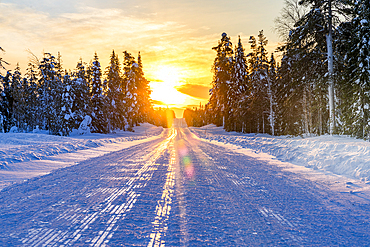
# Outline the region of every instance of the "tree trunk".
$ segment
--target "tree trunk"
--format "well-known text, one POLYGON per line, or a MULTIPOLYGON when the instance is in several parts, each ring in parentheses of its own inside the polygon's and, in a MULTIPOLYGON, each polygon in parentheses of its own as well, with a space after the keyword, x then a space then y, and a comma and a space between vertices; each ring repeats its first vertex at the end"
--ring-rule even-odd
POLYGON ((271 131, 272 136, 276 135, 274 134, 275 116, 273 109, 274 102, 271 88, 271 82, 269 79, 268 86, 268 93, 270 104, 270 112, 269 116, 271 131))
POLYGON ((328 85, 329 109, 330 129, 329 128, 330 134, 331 135, 333 135, 335 131, 335 118, 334 97, 334 81, 333 74, 334 76, 333 59, 333 50, 332 43, 333 39, 332 34, 332 17, 331 0, 329 0, 329 25, 328 23, 329 28, 328 33, 326 37, 327 44, 328 60, 328 72, 329 76, 328 85))
POLYGON ((304 131, 307 136, 309 134, 308 117, 307 102, 307 98, 306 87, 304 87, 303 96, 303 105, 304 121, 304 131))

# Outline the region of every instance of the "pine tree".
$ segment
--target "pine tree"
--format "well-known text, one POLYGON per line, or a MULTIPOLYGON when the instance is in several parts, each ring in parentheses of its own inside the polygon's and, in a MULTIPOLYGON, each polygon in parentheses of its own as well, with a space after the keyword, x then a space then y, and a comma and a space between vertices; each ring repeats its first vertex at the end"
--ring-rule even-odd
POLYGON ((353 13, 354 17, 351 22, 345 24, 340 27, 342 42, 345 44, 341 48, 343 52, 345 67, 346 69, 343 74, 348 74, 348 78, 344 78, 344 85, 342 85, 345 104, 342 108, 344 111, 343 121, 345 126, 344 133, 358 137, 368 139, 370 130, 370 114, 369 110, 370 106, 370 45, 370 2, 366 0, 356 0, 354 3, 353 13), (347 37, 342 37, 347 35, 347 37))
POLYGON ((19 131, 23 130, 24 129, 25 109, 24 101, 25 93, 26 88, 23 88, 22 81, 23 81, 19 64, 17 64, 12 77, 11 85, 11 89, 13 96, 14 100, 14 104, 13 108, 14 108, 13 116, 16 122, 15 124, 19 131))
POLYGON ((27 87, 25 99, 26 111, 26 117, 27 121, 28 131, 32 131, 35 127, 41 123, 41 120, 39 112, 40 112, 39 96, 37 92, 38 91, 38 87, 37 82, 38 81, 37 74, 37 68, 35 64, 29 63, 26 74, 25 75, 24 81, 27 82, 27 87))
POLYGON ((108 133, 109 131, 107 125, 107 117, 105 103, 105 97, 103 93, 103 89, 101 67, 97 53, 95 53, 94 58, 90 67, 91 75, 91 97, 92 115, 91 113, 92 119, 92 133, 108 133))
POLYGON ((139 51, 138 58, 138 66, 136 71, 137 81, 137 106, 136 106, 138 110, 138 120, 136 120, 140 123, 147 121, 149 121, 150 107, 151 109, 150 93, 151 93, 149 85, 149 81, 144 77, 143 66, 140 52, 139 51))
POLYGON ((271 131, 271 133, 274 137, 275 133, 276 113, 276 109, 275 111, 276 105, 276 83, 277 79, 276 62, 273 54, 272 53, 271 58, 269 64, 267 79, 267 83, 268 85, 267 90, 267 94, 269 102, 269 119, 271 131))
POLYGON ((233 130, 241 132, 244 132, 244 128, 247 120, 245 117, 248 103, 247 103, 249 95, 250 88, 248 88, 248 70, 245 52, 242 44, 240 36, 239 37, 238 45, 235 50, 234 62, 232 72, 231 86, 230 91, 229 97, 232 96, 232 122, 234 122, 233 130))
POLYGON ((73 73, 72 86, 75 97, 73 104, 72 111, 74 116, 75 122, 73 127, 77 129, 86 116, 91 114, 90 103, 90 97, 91 99, 90 91, 90 87, 89 82, 87 78, 88 76, 84 65, 81 59, 77 64, 75 72, 73 73))
POLYGON ((1 97, 0 103, 0 107, 2 119, 2 128, 5 133, 9 132, 12 126, 14 126, 15 122, 13 115, 13 111, 14 101, 11 85, 12 75, 9 70, 6 75, 1 77, 2 79, 2 91, 0 95, 1 97))
POLYGON ((230 99, 228 96, 231 82, 231 75, 233 63, 233 53, 232 44, 229 38, 225 32, 222 35, 221 41, 219 41, 218 46, 211 48, 217 52, 217 54, 213 66, 214 77, 213 78, 210 101, 214 116, 214 122, 217 126, 221 126, 229 125, 229 116, 231 108, 230 105, 231 104, 230 99))
POLYGON ((124 65, 123 69, 124 73, 123 81, 123 85, 125 85, 125 107, 128 124, 128 130, 132 130, 133 127, 138 123, 139 119, 139 113, 137 105, 137 96, 139 77, 138 79, 139 65, 135 61, 134 57, 126 51, 124 51, 124 61, 123 65, 124 65))
POLYGON ((61 102, 60 107, 61 105, 59 116, 58 116, 61 120, 61 125, 60 130, 63 136, 69 136, 75 125, 74 120, 72 109, 74 103, 75 97, 75 95, 73 95, 72 85, 72 81, 68 72, 65 72, 65 74, 63 78, 63 91, 61 99, 61 102))
POLYGON ((124 100, 125 92, 125 85, 123 83, 120 71, 120 65, 118 57, 113 50, 111 57, 110 64, 106 70, 107 91, 108 117, 108 121, 109 131, 115 131, 116 129, 120 129, 125 130, 126 123, 126 114, 124 106, 125 102, 124 100))
POLYGON ((262 132, 265 133, 265 128, 267 125, 267 118, 265 113, 268 111, 268 102, 267 89, 268 85, 267 79, 269 64, 267 54, 266 46, 268 42, 262 31, 260 30, 257 41, 253 36, 250 37, 250 41, 252 52, 248 54, 249 59, 250 79, 251 83, 250 106, 250 112, 252 115, 252 131, 258 133, 262 132))
POLYGON ((53 96, 55 95, 55 87, 57 79, 55 68, 56 66, 56 62, 55 57, 48 53, 44 53, 44 58, 40 61, 39 70, 40 71, 39 82, 38 81, 39 86, 40 104, 43 107, 39 109, 42 111, 40 113, 42 117, 42 126, 39 126, 44 129, 49 130, 49 133, 53 133, 52 121, 56 117, 55 112, 56 114, 54 107, 55 105, 53 96))
POLYGON ((64 116, 61 115, 61 108, 63 89, 63 83, 64 71, 62 67, 62 61, 60 53, 58 51, 58 55, 55 61, 54 76, 53 80, 50 81, 50 93, 52 101, 51 104, 51 110, 50 114, 51 117, 49 122, 50 124, 50 128, 49 130, 51 134, 56 135, 61 135, 62 133, 61 132, 63 121, 64 116))

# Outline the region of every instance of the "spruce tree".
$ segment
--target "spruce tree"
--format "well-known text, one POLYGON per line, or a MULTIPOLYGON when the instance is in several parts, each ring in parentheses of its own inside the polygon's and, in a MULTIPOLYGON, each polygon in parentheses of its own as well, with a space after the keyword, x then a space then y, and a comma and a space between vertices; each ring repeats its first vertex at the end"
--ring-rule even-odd
POLYGON ((245 125, 247 120, 245 117, 246 114, 250 88, 248 86, 248 70, 245 52, 242 44, 240 36, 239 37, 238 44, 235 49, 234 64, 233 64, 231 84, 229 97, 232 97, 232 121, 234 124, 234 126, 230 126, 234 131, 244 132, 245 125))
POLYGON ((56 66, 56 62, 55 57, 48 53, 44 53, 44 58, 40 61, 39 68, 40 73, 39 80, 39 89, 38 93, 40 96, 40 105, 43 107, 39 109, 42 111, 40 113, 42 117, 42 124, 41 128, 49 130, 49 133, 52 133, 52 123, 51 123, 56 116, 54 107, 55 105, 53 96, 55 95, 55 87, 57 79, 55 68, 56 66))
POLYGON ((347 103, 344 108, 345 112, 349 111, 349 116, 347 112, 343 118, 343 123, 347 126, 346 130, 350 130, 350 134, 357 137, 368 139, 370 130, 369 126, 370 122, 370 59, 370 2, 366 0, 356 0, 354 3, 353 13, 354 17, 351 22, 340 27, 340 30, 347 33, 342 33, 342 38, 344 39, 345 44, 349 44, 349 47, 342 47, 346 69, 348 76, 345 82, 350 82, 349 85, 342 85, 347 103), (343 37, 346 34, 350 37, 343 37))
POLYGON ((62 61, 60 53, 58 53, 58 56, 55 61, 54 76, 53 80, 50 81, 50 95, 52 100, 51 103, 50 122, 49 120, 50 125, 50 129, 49 130, 51 134, 56 135, 62 135, 61 131, 63 122, 63 117, 65 117, 61 115, 61 108, 63 89, 63 83, 64 71, 62 65, 62 61))
POLYGON ((138 110, 138 120, 136 120, 140 123, 147 121, 149 121, 149 116, 151 105, 150 96, 151 90, 150 92, 149 82, 144 76, 142 60, 140 52, 139 51, 138 58, 138 67, 136 68, 137 88, 137 106, 136 106, 138 110))
POLYGON ((265 133, 265 128, 268 124, 267 118, 265 112, 269 111, 268 110, 268 100, 267 91, 268 85, 267 77, 269 65, 267 54, 266 46, 268 42, 262 31, 260 31, 257 39, 251 35, 250 40, 251 48, 252 52, 248 54, 249 60, 250 78, 251 84, 250 103, 250 111, 252 119, 250 120, 254 123, 251 126, 252 131, 258 133, 262 132, 265 133))
POLYGON ((74 120, 72 109, 75 99, 75 95, 73 94, 72 85, 72 81, 69 74, 66 71, 63 77, 63 91, 61 99, 60 110, 59 116, 57 116, 61 119, 61 123, 60 130, 63 136, 69 136, 75 125, 74 120))
POLYGON ((17 64, 12 77, 11 85, 11 89, 13 96, 14 100, 14 104, 13 108, 14 108, 13 116, 16 122, 15 124, 19 131, 21 131, 24 129, 25 117, 25 108, 24 104, 25 92, 26 88, 23 88, 23 81, 19 64, 17 64))
POLYGON ((226 33, 222 33, 222 37, 217 46, 212 48, 212 49, 216 51, 217 53, 213 66, 213 73, 214 73, 212 85, 210 101, 212 107, 214 118, 214 122, 217 126, 221 126, 229 125, 229 117, 231 108, 230 103, 231 105, 230 98, 228 97, 231 81, 231 77, 233 62, 233 51, 232 44, 229 38, 226 33))
POLYGON ((89 82, 87 78, 88 76, 84 64, 81 59, 77 64, 75 72, 73 74, 72 84, 73 86, 73 93, 75 97, 73 104, 72 113, 73 111, 75 122, 73 127, 77 129, 86 116, 91 114, 90 103, 90 97, 91 99, 90 91, 90 87, 89 82))
POLYGON ((1 94, 0 107, 2 118, 2 128, 5 133, 9 132, 12 126, 13 127, 15 123, 13 111, 14 99, 12 89, 11 87, 12 75, 10 71, 8 71, 6 75, 3 77, 2 75, 2 90, 1 94))
POLYGON ((25 99, 25 104, 27 109, 26 112, 27 125, 29 129, 27 130, 32 131, 38 124, 39 126, 41 122, 40 111, 41 104, 40 106, 38 91, 37 93, 38 88, 37 81, 38 83, 37 72, 37 68, 35 64, 29 63, 26 74, 25 75, 24 81, 27 81, 27 87, 25 99))
POLYGON ((267 90, 267 94, 269 102, 269 119, 271 131, 271 133, 274 137, 275 133, 276 127, 276 96, 277 92, 276 89, 277 73, 276 62, 274 56, 274 54, 272 54, 270 59, 269 64, 267 79, 267 83, 268 85, 267 90))
POLYGON ((128 130, 132 130, 132 129, 138 122, 139 116, 139 112, 137 106, 137 96, 138 86, 137 88, 138 80, 138 73, 139 65, 135 61, 134 57, 126 51, 124 51, 124 58, 123 69, 124 73, 123 78, 123 85, 125 85, 125 107, 128 125, 128 130))
POLYGON ((92 115, 91 113, 92 121, 92 133, 107 133, 109 132, 107 124, 107 118, 105 101, 105 97, 103 93, 103 89, 101 67, 97 53, 95 53, 94 58, 90 67, 91 75, 91 99, 92 115))
POLYGON ((110 64, 107 68, 105 74, 106 74, 107 92, 108 117, 108 124, 110 132, 117 130, 115 129, 120 129, 125 130, 126 122, 125 102, 124 99, 125 93, 125 89, 126 85, 123 84, 123 82, 120 69, 120 65, 118 57, 113 50, 110 60, 110 64))

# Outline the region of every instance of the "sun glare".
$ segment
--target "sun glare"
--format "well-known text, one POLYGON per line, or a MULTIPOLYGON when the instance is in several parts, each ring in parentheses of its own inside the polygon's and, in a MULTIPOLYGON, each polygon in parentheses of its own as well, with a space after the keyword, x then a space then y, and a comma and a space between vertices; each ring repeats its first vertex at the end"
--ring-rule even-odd
POLYGON ((181 74, 178 68, 167 66, 161 66, 154 73, 153 77, 155 77, 156 81, 149 83, 152 90, 151 98, 156 101, 159 101, 166 105, 173 106, 180 106, 184 104, 187 96, 177 91, 175 87, 181 85, 181 74))

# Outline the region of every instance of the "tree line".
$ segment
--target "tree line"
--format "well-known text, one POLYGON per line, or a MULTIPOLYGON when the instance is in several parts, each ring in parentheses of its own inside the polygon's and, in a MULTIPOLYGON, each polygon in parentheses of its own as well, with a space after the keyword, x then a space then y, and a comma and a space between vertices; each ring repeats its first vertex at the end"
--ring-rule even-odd
MULTIPOLYGON (((4 75, 0 75, 0 132, 8 132, 14 129, 18 132, 31 132, 36 129, 46 130, 51 134, 68 136, 74 129, 78 129, 82 121, 87 118, 91 133, 111 133, 117 130, 125 130, 132 131, 133 127, 145 122, 149 122, 159 126, 167 127, 168 109, 153 109, 150 97, 149 81, 144 77, 142 59, 139 51, 137 60, 127 51, 123 51, 123 63, 121 64, 118 56, 113 50, 110 56, 110 62, 103 73, 97 53, 88 65, 80 59, 74 71, 63 69, 61 55, 55 56, 49 53, 44 53, 43 58, 38 60, 34 55, 29 64, 26 72, 23 76, 18 64, 12 73, 9 69, 4 75)), ((4 60, 0 58, 0 66, 4 69, 7 64, 4 60)))
POLYGON ((262 30, 257 37, 251 36, 249 40, 250 52, 246 54, 240 37, 235 48, 226 33, 223 33, 218 45, 212 49, 217 52, 213 67, 214 75, 209 103, 198 108, 186 110, 187 121, 192 125, 199 126, 211 123, 224 127, 226 131, 237 131, 247 133, 268 133, 274 135, 308 135, 339 134, 353 136, 369 140, 370 125, 370 2, 365 0, 285 0, 285 6, 276 21, 276 29, 284 41, 274 53, 280 55, 281 59, 277 64, 274 54, 269 55, 266 50, 267 40, 262 30))

